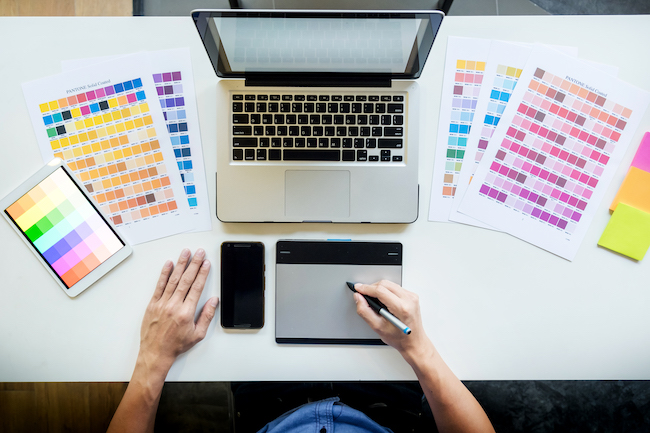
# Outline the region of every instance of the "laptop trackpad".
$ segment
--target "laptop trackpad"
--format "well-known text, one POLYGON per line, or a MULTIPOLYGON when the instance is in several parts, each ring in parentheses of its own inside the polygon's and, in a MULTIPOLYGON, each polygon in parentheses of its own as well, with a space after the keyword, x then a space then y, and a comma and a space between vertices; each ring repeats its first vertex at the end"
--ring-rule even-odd
POLYGON ((329 170, 317 171, 295 170, 286 170, 285 175, 285 216, 298 218, 302 220, 314 220, 321 221, 349 217, 350 213, 350 172, 342 170, 336 171, 329 170))

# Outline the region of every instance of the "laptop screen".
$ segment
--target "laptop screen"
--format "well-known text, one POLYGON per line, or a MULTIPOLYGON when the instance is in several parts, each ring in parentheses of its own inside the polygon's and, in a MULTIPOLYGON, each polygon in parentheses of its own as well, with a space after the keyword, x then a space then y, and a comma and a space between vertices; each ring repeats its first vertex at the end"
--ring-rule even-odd
POLYGON ((375 12, 371 13, 316 11, 206 11, 193 11, 193 17, 216 72, 221 77, 242 77, 249 73, 337 73, 366 75, 371 74, 389 75, 393 78, 416 78, 420 75, 443 16, 438 11, 424 12, 375 12))

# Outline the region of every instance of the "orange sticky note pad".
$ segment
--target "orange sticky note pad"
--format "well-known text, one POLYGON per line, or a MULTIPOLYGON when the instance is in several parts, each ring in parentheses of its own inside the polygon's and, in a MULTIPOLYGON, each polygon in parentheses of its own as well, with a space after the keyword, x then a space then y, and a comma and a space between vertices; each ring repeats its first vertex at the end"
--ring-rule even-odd
POLYGON ((650 213, 650 172, 645 171, 635 167, 631 167, 624 180, 610 207, 610 211, 614 211, 621 202, 638 209, 650 213))

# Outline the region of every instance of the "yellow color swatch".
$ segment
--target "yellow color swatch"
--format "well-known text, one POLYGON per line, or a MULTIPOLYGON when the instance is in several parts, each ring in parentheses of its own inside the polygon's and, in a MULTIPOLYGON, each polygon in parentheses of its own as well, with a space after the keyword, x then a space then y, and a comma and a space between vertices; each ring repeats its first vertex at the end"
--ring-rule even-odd
POLYGON ((140 112, 144 114, 145 113, 149 112, 149 110, 148 103, 144 102, 139 105, 140 109, 140 112))
POLYGON ((112 98, 108 100, 109 106, 110 108, 114 108, 118 106, 118 103, 116 98, 112 98))
POLYGON ((61 148, 59 140, 52 140, 50 143, 50 145, 53 151, 54 150, 61 148))
POLYGON ((49 111, 49 105, 46 103, 42 103, 44 104, 40 104, 39 106, 41 113, 43 113, 49 111))
POLYGON ((615 211, 619 203, 623 203, 643 211, 650 213, 650 173, 635 167, 630 167, 628 172, 610 207, 610 211, 615 211))

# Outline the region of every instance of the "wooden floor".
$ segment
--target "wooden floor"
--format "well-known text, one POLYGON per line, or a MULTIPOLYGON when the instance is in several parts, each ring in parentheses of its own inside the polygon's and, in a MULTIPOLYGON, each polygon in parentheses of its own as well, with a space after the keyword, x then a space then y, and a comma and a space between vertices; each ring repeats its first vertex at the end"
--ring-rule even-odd
POLYGON ((0 383, 0 433, 29 432, 105 432, 116 409, 126 389, 127 383, 0 383))
POLYGON ((0 0, 0 16, 133 16, 133 0, 0 0))

